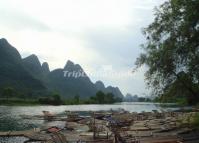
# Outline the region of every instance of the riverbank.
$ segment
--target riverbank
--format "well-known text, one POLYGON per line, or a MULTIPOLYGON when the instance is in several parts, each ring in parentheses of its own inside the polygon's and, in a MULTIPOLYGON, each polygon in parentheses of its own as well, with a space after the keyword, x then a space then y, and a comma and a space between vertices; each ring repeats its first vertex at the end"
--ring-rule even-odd
POLYGON ((113 94, 107 94, 107 95, 102 92, 97 92, 95 96, 92 96, 88 98, 81 98, 77 95, 72 98, 66 98, 68 99, 63 98, 58 94, 53 94, 49 96, 31 97, 24 96, 24 98, 18 97, 13 97, 5 98, 0 98, 0 105, 15 106, 33 105, 71 105, 89 104, 112 104, 118 102, 122 102, 122 99, 114 96, 113 94))
MULTIPOLYGON (((60 104, 54 104, 46 103, 42 103, 37 100, 30 100, 16 99, 6 100, 8 99, 4 99, 2 100, 1 98, 0 102, 0 106, 50 106, 48 105, 56 106, 71 105, 84 105, 97 104, 101 105, 102 104, 111 104, 109 103, 101 103, 91 102, 83 101, 76 103, 77 102, 73 102, 73 100, 66 100, 62 102, 64 103, 60 104)), ((110 103, 113 104, 115 103, 110 103)))
MULTIPOLYGON (((96 102, 92 102, 88 100, 79 100, 78 102, 74 101, 74 99, 63 100, 62 104, 52 104, 42 103, 38 100, 32 99, 26 99, 16 98, 10 99, 0 98, 0 106, 47 106, 51 105, 55 106, 72 105, 87 105, 96 104, 101 105, 101 104, 105 105, 118 103, 122 103, 122 101, 117 101, 109 103, 109 102, 100 103, 96 102)), ((164 103, 162 103, 162 107, 179 107, 176 104, 164 103)), ((135 103, 148 103, 150 104, 154 102, 132 102, 135 103)), ((125 102, 128 103, 132 103, 130 102, 125 102)), ((153 103, 156 104, 160 104, 158 103, 153 103)))
POLYGON ((31 106, 42 105, 37 101, 39 100, 31 100, 17 99, 0 99, 0 105, 9 106, 31 106))

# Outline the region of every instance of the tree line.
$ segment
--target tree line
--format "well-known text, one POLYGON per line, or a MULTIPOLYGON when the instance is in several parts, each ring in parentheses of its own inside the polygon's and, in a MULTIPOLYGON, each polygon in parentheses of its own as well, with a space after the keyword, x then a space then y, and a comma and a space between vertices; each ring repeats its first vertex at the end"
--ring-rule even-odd
POLYGON ((49 93, 49 95, 47 96, 40 96, 34 97, 27 95, 21 94, 11 87, 6 87, 2 89, 0 93, 0 97, 2 102, 1 104, 6 103, 11 103, 17 102, 18 104, 29 103, 39 104, 50 105, 67 105, 90 104, 111 104, 117 102, 122 102, 122 99, 115 97, 115 95, 111 93, 109 93, 105 94, 104 92, 100 91, 97 92, 96 95, 89 97, 91 98, 86 99, 80 98, 80 96, 78 94, 73 97, 74 98, 67 99, 63 98, 60 94, 55 92, 49 93))

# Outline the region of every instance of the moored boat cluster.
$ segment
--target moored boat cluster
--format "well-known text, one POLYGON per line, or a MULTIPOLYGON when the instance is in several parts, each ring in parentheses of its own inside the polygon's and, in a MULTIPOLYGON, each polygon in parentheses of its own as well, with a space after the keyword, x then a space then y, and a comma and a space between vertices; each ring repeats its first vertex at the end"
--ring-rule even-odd
POLYGON ((131 113, 127 111, 121 109, 116 111, 110 110, 111 111, 106 111, 90 112, 92 111, 84 112, 79 111, 77 112, 67 111, 62 115, 56 115, 47 111, 43 111, 43 115, 31 116, 21 116, 26 119, 37 120, 44 120, 49 123, 51 122, 58 121, 63 122, 63 126, 54 125, 52 126, 45 126, 26 131, 20 131, 0 132, 0 136, 23 136, 29 139, 27 142, 57 143, 75 142, 104 143, 170 143, 199 143, 199 134, 198 130, 193 127, 191 123, 198 111, 191 111, 187 112, 183 111, 172 112, 172 111, 161 112, 154 110, 153 112, 131 113))

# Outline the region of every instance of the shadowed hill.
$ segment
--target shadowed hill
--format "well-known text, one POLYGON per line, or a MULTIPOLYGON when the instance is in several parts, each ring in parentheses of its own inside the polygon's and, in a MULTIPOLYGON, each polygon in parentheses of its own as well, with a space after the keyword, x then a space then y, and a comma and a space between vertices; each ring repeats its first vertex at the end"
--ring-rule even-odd
POLYGON ((111 93, 115 95, 115 97, 122 98, 124 97, 119 88, 117 87, 113 87, 111 86, 105 87, 102 81, 97 81, 95 84, 96 87, 98 91, 101 91, 107 94, 107 93, 111 93))
POLYGON ((80 77, 75 77, 69 74, 76 73, 80 73, 84 72, 82 68, 77 64, 72 63, 74 62, 68 61, 63 69, 57 69, 53 71, 48 74, 49 85, 50 89, 57 91, 59 91, 63 96, 71 98, 75 96, 75 95, 79 95, 81 99, 82 98, 87 98, 91 96, 94 96, 97 91, 94 84, 91 82, 88 76, 80 77), (65 76, 64 77, 64 72, 68 72, 69 73, 65 76))
POLYGON ((20 55, 18 51, 8 43, 6 39, 0 39, 0 86, 1 88, 10 87, 8 86, 15 88, 21 92, 24 93, 34 94, 41 93, 45 92, 46 88, 45 87, 40 80, 35 79, 24 67, 23 64, 23 62, 20 55))
POLYGON ((113 93, 117 97, 123 98, 123 96, 119 88, 110 86, 105 88, 103 82, 98 82, 95 84, 91 81, 82 68, 79 64, 74 64, 72 61, 68 60, 64 68, 56 69, 52 71, 49 70, 49 66, 47 62, 43 62, 42 66, 37 56, 33 54, 23 59, 17 50, 12 46, 8 43, 6 39, 0 39, 0 89, 7 87, 12 87, 19 91, 23 93, 27 93, 32 95, 36 94, 39 96, 45 95, 51 92, 56 92, 61 94, 65 98, 72 98, 77 95, 81 98, 88 98, 95 95, 99 89, 105 93, 113 93))

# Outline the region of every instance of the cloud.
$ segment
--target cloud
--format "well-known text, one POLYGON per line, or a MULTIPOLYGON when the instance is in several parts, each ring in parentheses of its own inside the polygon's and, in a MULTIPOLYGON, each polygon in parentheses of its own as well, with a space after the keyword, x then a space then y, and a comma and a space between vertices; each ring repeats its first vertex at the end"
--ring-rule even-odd
MULTIPOLYGON (((134 61, 141 51, 139 45, 145 41, 145 40, 141 33, 141 28, 146 27, 153 19, 153 8, 166 0, 145 0, 141 1, 135 0, 50 0, 7 0, 5 1, 0 1, 0 17, 1 21, 0 26, 1 36, 6 38, 19 50, 23 57, 27 56, 32 53, 37 54, 42 62, 46 61, 49 62, 51 69, 53 69, 64 66, 67 60, 69 59, 79 64, 87 71, 103 71, 103 67, 108 65, 112 66, 114 72, 123 72, 130 71, 134 66, 134 61)), ((148 92, 145 88, 144 79, 144 75, 145 67, 131 76, 127 76, 122 78, 109 76, 107 77, 99 77, 91 76, 92 81, 101 80, 107 85, 119 86, 123 93, 129 92, 133 94, 139 93, 148 92)))
POLYGON ((40 31, 49 31, 50 29, 50 27, 49 27, 43 23, 38 20, 23 13, 21 13, 17 11, 11 11, 7 9, 1 8, 0 6, 0 12, 1 26, 2 26, 7 29, 18 30, 30 29, 40 31))

